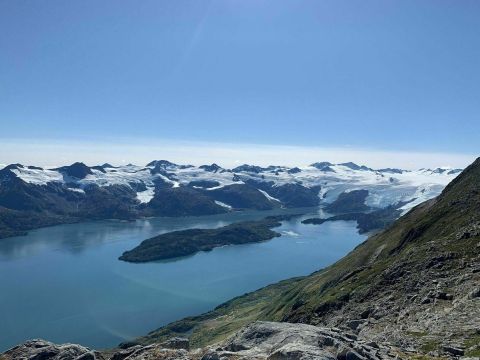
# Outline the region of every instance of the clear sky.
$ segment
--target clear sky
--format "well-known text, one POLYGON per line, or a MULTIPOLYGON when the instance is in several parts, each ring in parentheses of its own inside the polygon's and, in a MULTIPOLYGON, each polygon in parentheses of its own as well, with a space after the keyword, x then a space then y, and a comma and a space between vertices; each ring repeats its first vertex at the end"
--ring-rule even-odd
MULTIPOLYGON (((32 162, 43 155, 43 163, 59 162, 44 148, 47 143, 82 144, 70 158, 81 159, 85 144, 126 144, 133 146, 167 141, 172 149, 191 144, 223 143, 244 148, 251 144, 274 147, 346 149, 352 153, 357 149, 382 152, 429 153, 439 166, 458 156, 470 159, 479 153, 480 121, 480 1, 366 0, 214 0, 210 1, 98 0, 0 0, 0 140, 8 144, 8 155, 0 148, 0 164, 31 156, 32 162), (38 142, 38 148, 24 146, 38 142)), ((253 153, 251 162, 264 162, 253 153)), ((189 155, 194 159, 199 154, 192 150, 189 155)), ((115 154, 118 159, 126 154, 115 154)))

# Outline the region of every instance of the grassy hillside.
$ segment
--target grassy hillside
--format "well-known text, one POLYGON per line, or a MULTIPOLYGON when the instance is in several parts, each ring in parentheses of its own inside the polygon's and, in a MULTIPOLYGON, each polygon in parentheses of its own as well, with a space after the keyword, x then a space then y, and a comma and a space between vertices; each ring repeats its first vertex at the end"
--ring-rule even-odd
POLYGON ((463 348, 467 354, 475 354, 479 338, 475 323, 480 311, 475 285, 480 283, 480 159, 478 159, 444 189, 439 197, 417 206, 384 231, 370 238, 332 266, 305 277, 287 280, 236 298, 203 315, 178 321, 137 340, 142 343, 148 343, 174 335, 189 336, 194 345, 204 345, 222 340, 246 324, 256 320, 265 320, 299 322, 343 327, 347 326, 361 334, 402 345, 415 347, 416 351, 434 356, 449 350, 447 345, 453 343, 463 348))

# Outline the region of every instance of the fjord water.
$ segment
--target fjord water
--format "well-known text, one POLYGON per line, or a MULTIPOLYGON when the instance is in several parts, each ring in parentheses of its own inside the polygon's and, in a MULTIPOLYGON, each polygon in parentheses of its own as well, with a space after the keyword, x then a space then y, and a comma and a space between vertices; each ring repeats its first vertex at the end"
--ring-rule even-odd
POLYGON ((283 236, 261 243, 217 248, 210 252, 201 252, 189 257, 169 261, 139 264, 126 263, 118 260, 123 251, 133 248, 145 239, 161 233, 188 228, 214 228, 238 221, 263 218, 268 215, 288 213, 287 209, 265 212, 251 211, 212 216, 176 218, 159 218, 140 220, 134 222, 104 221, 56 226, 32 231, 26 236, 0 240, 0 352, 30 338, 41 338, 56 342, 72 342, 95 348, 106 348, 147 333, 163 325, 186 316, 202 313, 233 297, 283 279, 308 274, 330 264, 344 255, 366 237, 357 233, 354 222, 328 222, 318 226, 301 224, 302 219, 316 215, 318 210, 309 209, 309 214, 285 221, 276 230, 283 236))

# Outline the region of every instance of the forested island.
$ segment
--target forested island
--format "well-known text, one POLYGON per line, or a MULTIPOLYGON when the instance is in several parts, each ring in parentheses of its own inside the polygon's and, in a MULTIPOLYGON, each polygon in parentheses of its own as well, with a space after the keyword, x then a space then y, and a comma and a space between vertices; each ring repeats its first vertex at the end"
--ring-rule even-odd
POLYGON ((209 251, 217 247, 228 245, 234 245, 259 242, 265 241, 281 235, 277 232, 273 231, 272 228, 280 226, 282 221, 292 217, 292 215, 284 216, 271 216, 259 221, 250 221, 235 223, 215 229, 191 229, 171 232, 159 235, 143 241, 140 245, 129 251, 124 252, 118 259, 129 262, 145 262, 170 259, 194 254, 200 251, 209 251))

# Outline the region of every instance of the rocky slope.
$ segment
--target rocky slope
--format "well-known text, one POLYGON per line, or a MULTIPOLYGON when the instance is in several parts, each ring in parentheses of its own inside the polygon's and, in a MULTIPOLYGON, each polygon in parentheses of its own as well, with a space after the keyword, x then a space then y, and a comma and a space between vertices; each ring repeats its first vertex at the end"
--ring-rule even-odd
POLYGON ((77 345, 68 344, 58 345, 40 340, 31 341, 14 348, 1 355, 3 360, 25 359, 80 360, 179 360, 258 360, 262 359, 275 360, 332 360, 349 359, 356 360, 367 359, 371 360, 388 359, 395 359, 399 351, 394 347, 360 339, 353 332, 345 332, 335 328, 325 328, 304 324, 295 324, 272 322, 255 322, 246 327, 221 344, 190 350, 188 339, 178 338, 172 338, 165 342, 148 345, 137 345, 126 349, 100 353, 77 345))
POLYGON ((351 163, 340 164, 316 163, 310 166, 289 168, 282 166, 261 167, 250 165, 244 165, 231 169, 225 169, 215 164, 202 166, 180 165, 159 159, 144 166, 127 165, 118 167, 107 164, 90 167, 82 163, 51 169, 13 164, 0 170, 0 238, 22 234, 31 229, 56 224, 99 219, 133 219, 145 216, 176 216, 216 214, 234 210, 245 209, 267 210, 279 207, 308 207, 331 203, 330 212, 365 211, 384 208, 402 202, 401 212, 405 212, 414 205, 439 194, 443 187, 457 175, 459 170, 444 169, 409 171, 397 169, 386 169, 376 170, 351 163))
POLYGON ((138 340, 139 343, 148 343, 174 335, 188 335, 193 345, 202 345, 221 341, 246 325, 258 320, 283 321, 338 328, 356 333, 359 337, 385 344, 392 344, 407 356, 450 357, 465 355, 480 356, 480 236, 480 159, 478 159, 446 187, 439 197, 418 206, 398 220, 385 231, 370 238, 341 260, 330 267, 306 277, 288 280, 234 299, 201 316, 189 318, 173 323, 138 340))

